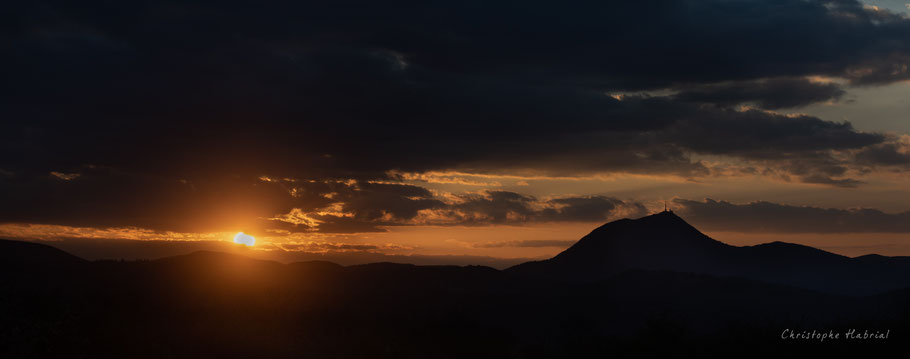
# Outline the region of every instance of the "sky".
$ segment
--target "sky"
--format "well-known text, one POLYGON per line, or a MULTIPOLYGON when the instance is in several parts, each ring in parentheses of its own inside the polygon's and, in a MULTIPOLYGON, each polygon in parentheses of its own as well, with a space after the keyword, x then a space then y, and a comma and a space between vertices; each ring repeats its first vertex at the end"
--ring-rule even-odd
POLYGON ((326 259, 348 264, 384 260, 431 264, 480 264, 498 266, 553 256, 602 223, 622 218, 636 218, 668 208, 716 239, 739 246, 779 240, 810 245, 844 255, 910 255, 910 101, 910 1, 719 0, 581 3, 544 2, 188 1, 34 1, 12 4, 0 17, 0 185, 0 237, 49 243, 88 258, 153 258, 199 250, 225 250, 284 261, 326 259), (241 231, 257 238, 249 249, 231 244, 233 236, 241 231))

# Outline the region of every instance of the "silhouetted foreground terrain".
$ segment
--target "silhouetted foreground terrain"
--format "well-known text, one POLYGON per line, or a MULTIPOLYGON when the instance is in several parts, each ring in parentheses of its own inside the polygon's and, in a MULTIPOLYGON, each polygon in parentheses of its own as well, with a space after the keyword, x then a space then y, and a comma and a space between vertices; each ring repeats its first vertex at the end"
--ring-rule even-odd
POLYGON ((737 357, 766 357, 782 353, 815 357, 827 354, 867 356, 910 347, 910 292, 908 282, 908 259, 871 256, 849 259, 808 247, 779 243, 750 247, 732 247, 706 237, 670 212, 633 220, 621 220, 604 225, 552 260, 522 264, 502 272, 488 267, 423 266, 383 263, 344 267, 329 262, 275 263, 207 251, 152 261, 118 262, 108 261, 88 262, 46 245, 0 240, 0 357, 224 357, 399 358, 620 357, 733 355, 737 357), (840 339, 780 339, 784 330, 840 333, 840 339), (889 332, 889 339, 847 339, 844 334, 849 330, 889 332))
POLYGON ((873 255, 851 258, 796 244, 776 242, 746 247, 731 246, 708 237, 671 212, 663 212, 635 220, 625 219, 612 222, 599 227, 568 249, 549 260, 523 263, 508 270, 516 273, 577 281, 602 279, 629 269, 667 270, 746 278, 788 285, 837 294, 868 295, 910 287, 910 257, 888 257, 873 255))

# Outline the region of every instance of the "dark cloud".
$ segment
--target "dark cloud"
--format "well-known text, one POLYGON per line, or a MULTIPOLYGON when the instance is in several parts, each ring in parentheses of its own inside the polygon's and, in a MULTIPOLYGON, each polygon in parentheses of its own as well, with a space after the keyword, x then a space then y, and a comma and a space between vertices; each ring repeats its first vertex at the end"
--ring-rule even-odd
POLYGON ((195 231, 211 231, 223 229, 226 224, 244 225, 258 217, 266 217, 290 209, 294 202, 287 189, 278 184, 240 178, 222 178, 217 180, 189 181, 167 176, 153 176, 132 174, 105 167, 84 167, 74 173, 63 175, 46 174, 32 177, 17 175, 0 178, 0 191, 4 204, 0 209, 0 222, 40 223, 90 227, 135 227, 186 232, 195 231))
POLYGON ((631 218, 635 218, 647 214, 647 210, 642 204, 628 201, 623 201, 615 198, 600 196, 588 196, 586 197, 580 197, 558 198, 547 201, 547 204, 554 207, 543 209, 538 216, 542 221, 603 221, 608 218, 614 218, 618 216, 623 216, 631 218))
MULTIPOLYGON (((341 202, 328 207, 340 210, 336 214, 325 208, 318 208, 306 212, 296 210, 286 216, 279 216, 268 225, 272 228, 295 232, 316 231, 330 233, 343 233, 385 231, 384 227, 416 225, 469 225, 473 226, 497 224, 520 225, 530 223, 555 222, 601 222, 623 217, 637 217, 647 213, 647 209, 640 203, 601 196, 570 197, 545 200, 508 191, 484 191, 480 193, 456 195, 454 202, 447 202, 435 197, 387 197, 388 201, 381 205, 354 206, 341 202), (399 202, 403 207, 412 209, 419 205, 419 211, 395 211, 390 205, 399 202), (363 211, 369 214, 378 208, 386 208, 381 215, 363 215, 363 211), (316 220, 308 225, 303 217, 316 220)), ((375 188, 395 189, 382 197, 387 196, 391 193, 430 195, 422 189, 405 189, 412 186, 382 184, 375 188)), ((357 198, 362 195, 368 197, 376 194, 357 189, 335 199, 340 201, 351 198, 356 204, 367 200, 357 198)))
POLYGON ((815 173, 799 177, 802 183, 816 184, 829 185, 839 187, 850 188, 854 188, 864 183, 864 182, 857 180, 849 178, 843 178, 839 179, 826 176, 822 174, 815 173))
MULTIPOLYGON (((480 193, 457 195, 455 202, 447 202, 437 198, 395 197, 387 203, 402 202, 408 209, 415 205, 406 201, 433 204, 416 211, 400 212, 400 215, 393 215, 393 211, 384 211, 382 215, 361 215, 357 207, 340 202, 329 207, 353 211, 333 213, 324 208, 309 211, 295 210, 288 215, 278 217, 269 224, 270 228, 296 232, 317 231, 327 233, 343 233, 385 231, 385 227, 417 225, 460 225, 477 226, 497 224, 517 225, 548 222, 601 222, 626 217, 637 217, 647 214, 647 210, 641 203, 602 196, 569 197, 543 200, 513 192, 503 191, 485 191, 480 193), (304 217, 317 221, 306 224, 304 217)), ((358 195, 373 196, 369 193, 356 190, 345 196, 356 199, 358 195)), ((411 194, 423 192, 412 189, 397 188, 394 192, 411 194)), ((383 206, 371 205, 365 207, 368 212, 383 206)), ((383 185, 376 188, 395 188, 390 186, 413 187, 398 185, 383 185)))
POLYGON ((488 191, 479 195, 467 195, 462 197, 462 202, 442 208, 442 213, 456 224, 517 224, 537 222, 601 222, 624 217, 637 217, 647 213, 646 208, 640 203, 602 196, 571 197, 542 200, 512 192, 502 191, 488 191))
MULTIPOLYGON (((388 180, 388 170, 412 172, 454 168, 484 173, 522 169, 565 175, 610 171, 700 177, 713 172, 691 154, 721 155, 740 161, 758 161, 800 181, 838 185, 858 185, 848 172, 830 175, 831 151, 860 149, 884 142, 882 135, 858 132, 848 124, 760 111, 737 111, 727 106, 736 102, 754 102, 769 109, 839 98, 841 89, 803 81, 807 76, 840 76, 859 86, 906 80, 910 20, 868 9, 853 1, 713 1, 606 2, 555 6, 534 1, 515 6, 478 2, 409 4, 366 2, 325 3, 280 1, 253 7, 240 2, 18 2, 0 16, 3 57, 0 64, 0 191, 9 209, 0 211, 0 221, 103 226, 133 225, 157 229, 206 230, 255 218, 264 221, 297 208, 335 231, 381 230, 381 223, 403 223, 425 210, 447 208, 420 188, 371 185, 370 180, 388 180), (659 89, 678 91, 676 97, 609 97, 607 93, 659 89), (316 214, 337 202, 343 206, 336 214, 316 214), (257 178, 263 175, 281 180, 265 183, 257 178), (79 175, 67 180, 51 173, 79 175), (829 160, 798 161, 807 156, 829 160)), ((498 224, 512 217, 547 218, 522 199, 490 196, 464 204, 463 212, 482 213, 498 224)), ((294 223, 293 230, 313 230, 313 222, 294 223)), ((556 211, 549 220, 579 217, 556 211)))
POLYGON ((898 166, 898 168, 906 168, 907 165, 910 165, 910 143, 904 138, 891 138, 883 143, 872 146, 865 147, 858 151, 855 156, 859 163, 872 166, 898 166))
POLYGON ((910 233, 910 212, 891 214, 875 209, 862 208, 854 209, 837 209, 787 205, 761 201, 744 204, 737 204, 709 199, 702 201, 677 199, 673 201, 679 207, 678 211, 688 221, 697 227, 707 230, 742 232, 781 233, 910 233))
POLYGON ((535 212, 530 206, 535 202, 534 198, 512 192, 502 191, 488 191, 481 195, 464 196, 464 202, 453 205, 450 211, 450 216, 457 218, 456 222, 486 224, 491 223, 498 224, 511 222, 516 223, 527 222, 535 212))
POLYGON ((726 107, 747 103, 751 103, 761 108, 772 109, 798 107, 818 102, 833 101, 839 100, 846 92, 836 83, 823 83, 813 82, 804 78, 776 78, 760 80, 691 85, 678 88, 680 92, 672 96, 677 100, 708 103, 726 107))
POLYGON ((425 188, 411 185, 388 183, 378 183, 366 181, 305 181, 298 183, 292 183, 291 192, 295 199, 296 207, 286 209, 287 214, 269 219, 268 227, 294 232, 318 231, 332 233, 382 232, 387 231, 379 225, 391 225, 412 220, 421 210, 441 207, 445 204, 425 188), (319 201, 311 201, 313 197, 319 198, 319 201))
POLYGON ((778 176, 787 181, 793 181, 805 183, 818 184, 848 188, 853 188, 865 183, 852 178, 846 177, 851 171, 864 171, 848 159, 838 158, 828 153, 815 152, 817 153, 805 153, 800 156, 795 156, 778 162, 776 171, 778 176))
POLYGON ((354 233, 377 232, 387 232, 385 228, 379 227, 382 225, 387 225, 388 223, 381 221, 360 220, 355 218, 341 216, 327 215, 314 215, 313 218, 317 219, 321 222, 316 226, 311 227, 297 226, 289 230, 291 232, 297 232, 316 231, 324 233, 354 233))
POLYGON ((358 183, 357 190, 341 193, 337 198, 342 204, 342 211, 353 214, 355 219, 369 221, 384 219, 392 221, 402 219, 409 219, 415 217, 420 210, 438 207, 444 204, 434 197, 427 189, 413 185, 368 183, 358 183))
POLYGON ((702 153, 719 154, 733 154, 750 159, 785 158, 797 158, 807 156, 814 156, 827 149, 847 149, 858 148, 879 143, 884 140, 884 136, 878 134, 858 133, 849 122, 837 123, 803 115, 789 116, 758 110, 737 111, 733 110, 717 110, 717 111, 693 113, 670 126, 661 135, 663 141, 674 141, 683 147, 702 153))

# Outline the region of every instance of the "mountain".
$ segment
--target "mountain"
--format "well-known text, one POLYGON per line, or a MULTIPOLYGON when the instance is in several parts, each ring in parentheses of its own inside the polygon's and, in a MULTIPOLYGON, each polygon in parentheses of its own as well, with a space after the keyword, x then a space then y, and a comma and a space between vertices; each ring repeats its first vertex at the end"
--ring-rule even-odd
POLYGON ((582 238, 568 249, 548 260, 524 263, 508 269, 509 272, 554 277, 562 279, 585 280, 603 279, 629 269, 660 269, 702 273, 706 273, 718 265, 717 261, 722 260, 733 247, 709 238, 671 212, 664 212, 635 220, 623 219, 608 223, 596 229, 582 238))
MULTIPOLYGON (((826 293, 750 279, 662 270, 665 266, 712 270, 689 256, 717 265, 712 255, 738 249, 709 239, 675 216, 663 215, 608 223, 550 262, 528 265, 559 270, 558 275, 517 273, 533 267, 519 267, 506 272, 483 266, 424 266, 390 263, 345 266, 319 261, 284 264, 207 251, 149 261, 84 261, 42 244, 0 241, 4 269, 0 276, 0 357, 110 357, 155 358, 165 357, 274 358, 320 357, 345 358, 496 358, 717 356, 768 357, 779 351, 799 354, 872 356, 895 348, 905 352, 910 324, 907 289, 879 296, 856 297, 826 293), (848 328, 894 330, 892 341, 869 341, 848 345, 817 345, 817 341, 782 341, 779 336, 785 327, 842 331, 848 328), (575 278, 578 270, 590 271, 583 281, 575 278), (634 269, 638 259, 650 269, 634 269)), ((773 244, 752 249, 786 261, 830 255, 807 247, 773 244)), ((854 260, 882 269, 901 266, 887 257, 862 257, 854 260)))
POLYGON ((52 267, 54 268, 78 266, 87 263, 87 261, 56 248, 49 246, 36 243, 11 240, 0 239, 0 265, 5 266, 16 266, 25 265, 45 268, 52 267))
POLYGON ((910 257, 887 257, 875 255, 852 258, 801 245, 779 242, 743 247, 731 246, 715 240, 702 233, 670 210, 633 220, 624 219, 608 223, 596 229, 569 248, 551 259, 525 263, 509 268, 508 272, 518 275, 554 278, 563 280, 586 281, 604 279, 626 270, 664 270, 743 278, 793 286, 837 294, 860 295, 877 294, 910 286, 910 257))

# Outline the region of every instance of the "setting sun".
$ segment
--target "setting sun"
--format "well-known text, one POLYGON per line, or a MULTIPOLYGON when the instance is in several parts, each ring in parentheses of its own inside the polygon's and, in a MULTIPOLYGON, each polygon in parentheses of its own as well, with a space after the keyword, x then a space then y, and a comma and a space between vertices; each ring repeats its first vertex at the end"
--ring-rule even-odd
POLYGON ((234 237, 234 243, 242 244, 248 246, 253 246, 255 243, 255 238, 242 232, 238 232, 234 237))

